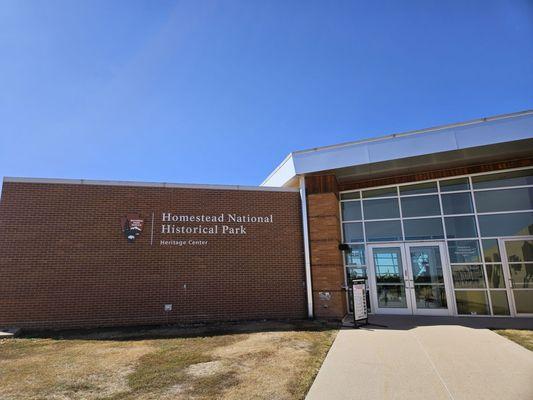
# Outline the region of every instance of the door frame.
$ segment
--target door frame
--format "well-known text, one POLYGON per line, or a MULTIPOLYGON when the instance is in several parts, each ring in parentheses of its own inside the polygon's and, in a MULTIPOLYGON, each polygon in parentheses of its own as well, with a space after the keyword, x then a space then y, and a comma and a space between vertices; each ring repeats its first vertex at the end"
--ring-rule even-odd
POLYGON ((419 315, 442 316, 457 315, 453 290, 451 275, 451 271, 446 246, 444 241, 423 241, 419 242, 400 242, 378 243, 367 244, 368 269, 367 271, 371 293, 370 300, 373 313, 378 314, 419 315), (408 255, 411 247, 420 247, 423 246, 438 246, 441 260, 447 304, 447 309, 417 309, 414 296, 414 285, 412 269, 408 255), (373 253, 373 248, 392 248, 400 248, 403 271, 405 292, 407 308, 379 308, 378 303, 377 285, 373 253))
MULTIPOLYGON (((528 318, 533 317, 533 313, 517 313, 513 290, 514 289, 511 278, 511 274, 507 252, 505 242, 516 241, 533 240, 533 236, 518 236, 514 237, 501 237, 497 239, 500 252, 501 256, 501 262, 503 270, 504 277, 506 282, 506 289, 510 314, 511 317, 516 317, 520 318, 523 317, 528 318)), ((489 289, 489 297, 490 295, 490 287, 489 289)))
POLYGON ((405 242, 405 257, 408 264, 409 282, 411 294, 411 300, 413 315, 445 316, 456 315, 455 304, 455 297, 454 299, 450 264, 448 261, 448 255, 446 243, 442 241, 425 241, 421 242, 405 242), (438 246, 441 260, 441 264, 445 290, 447 306, 445 309, 429 309, 417 308, 414 293, 414 280, 412 267, 410 263, 410 247, 424 247, 426 246, 438 246))
POLYGON ((370 297, 372 310, 374 314, 389 314, 412 315, 410 294, 407 290, 406 283, 407 278, 406 273, 405 252, 403 243, 395 242, 390 243, 379 243, 367 244, 367 248, 368 260, 367 258, 368 269, 367 273, 369 280, 369 286, 371 290, 370 297), (404 283, 407 308, 381 308, 378 306, 377 287, 373 251, 374 248, 399 248, 400 252, 403 271, 402 272, 404 279, 404 283))

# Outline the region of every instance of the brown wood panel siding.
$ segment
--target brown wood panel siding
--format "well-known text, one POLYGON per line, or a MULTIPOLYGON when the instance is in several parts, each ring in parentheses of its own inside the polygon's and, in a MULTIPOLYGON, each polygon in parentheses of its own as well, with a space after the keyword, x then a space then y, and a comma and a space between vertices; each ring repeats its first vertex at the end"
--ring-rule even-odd
POLYGON ((309 213, 310 246, 311 254, 311 267, 313 287, 314 309, 316 318, 333 319, 341 319, 346 313, 346 295, 342 288, 344 284, 344 268, 342 254, 337 247, 341 240, 339 206, 336 193, 316 193, 308 195, 309 213))
POLYGON ((326 193, 338 193, 338 183, 335 174, 329 174, 327 175, 320 175, 306 176, 305 178, 306 190, 307 194, 326 193))
POLYGON ((509 160, 487 164, 482 164, 446 169, 429 171, 415 174, 401 175, 375 179, 338 183, 338 191, 352 190, 379 186, 392 185, 427 180, 438 179, 462 175, 496 171, 500 170, 533 166, 533 157, 529 158, 514 160, 509 160))

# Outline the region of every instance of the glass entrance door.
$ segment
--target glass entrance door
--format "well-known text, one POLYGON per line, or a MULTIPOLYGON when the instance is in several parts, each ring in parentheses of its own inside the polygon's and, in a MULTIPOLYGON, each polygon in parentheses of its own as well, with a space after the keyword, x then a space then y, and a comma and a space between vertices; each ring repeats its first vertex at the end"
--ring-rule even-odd
POLYGON ((409 243, 405 245, 406 253, 409 263, 408 274, 409 272, 409 288, 411 292, 413 314, 425 315, 450 315, 449 304, 451 304, 450 297, 448 269, 443 266, 444 245, 440 243, 424 244, 409 243))
POLYGON ((448 272, 443 263, 444 246, 440 243, 417 243, 372 245, 368 247, 371 265, 371 283, 373 287, 373 306, 377 313, 401 314, 440 315, 450 315, 451 307, 448 272))
POLYGON ((511 303, 514 310, 514 315, 521 316, 533 316, 533 239, 506 240, 500 239, 503 241, 504 261, 508 274, 510 295, 511 303))
POLYGON ((369 247, 369 251, 371 270, 371 283, 374 295, 374 303, 371 308, 377 313, 402 314, 410 314, 410 293, 406 290, 407 282, 407 271, 405 265, 405 259, 402 245, 373 245, 369 247))

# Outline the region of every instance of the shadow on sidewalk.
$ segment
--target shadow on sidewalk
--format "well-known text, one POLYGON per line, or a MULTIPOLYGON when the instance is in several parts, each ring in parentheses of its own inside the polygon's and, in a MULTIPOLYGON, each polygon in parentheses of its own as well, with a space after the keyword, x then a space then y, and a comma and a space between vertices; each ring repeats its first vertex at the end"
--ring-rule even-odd
MULTIPOLYGON (((437 316, 375 315, 369 315, 368 324, 360 326, 361 329, 374 330, 386 329, 399 330, 407 330, 423 326, 454 325, 467 327, 475 329, 520 329, 533 330, 533 318, 490 317, 459 317, 437 316)), ((343 328, 354 328, 353 314, 348 314, 343 320, 343 328)))

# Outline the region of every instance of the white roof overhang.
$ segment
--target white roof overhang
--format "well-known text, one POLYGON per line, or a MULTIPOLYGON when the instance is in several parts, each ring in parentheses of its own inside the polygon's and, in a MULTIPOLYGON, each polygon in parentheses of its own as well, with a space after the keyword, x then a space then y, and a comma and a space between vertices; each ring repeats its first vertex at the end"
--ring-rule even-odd
MULTIPOLYGON (((373 139, 346 143, 307 150, 293 152, 264 180, 262 186, 292 186, 298 175, 316 173, 326 171, 333 171, 342 176, 356 175, 355 171, 364 169, 370 165, 380 165, 389 169, 400 160, 405 159, 414 160, 418 158, 421 160, 430 156, 435 165, 459 158, 470 157, 477 158, 481 154, 489 159, 491 152, 497 153, 503 151, 531 151, 533 135, 533 110, 522 112, 480 119, 472 121, 386 136, 373 139), (527 140, 528 146, 493 146, 523 140, 527 140), (438 158, 437 153, 442 155, 437 163, 438 158)), ((374 167, 374 172, 379 172, 374 167)))

